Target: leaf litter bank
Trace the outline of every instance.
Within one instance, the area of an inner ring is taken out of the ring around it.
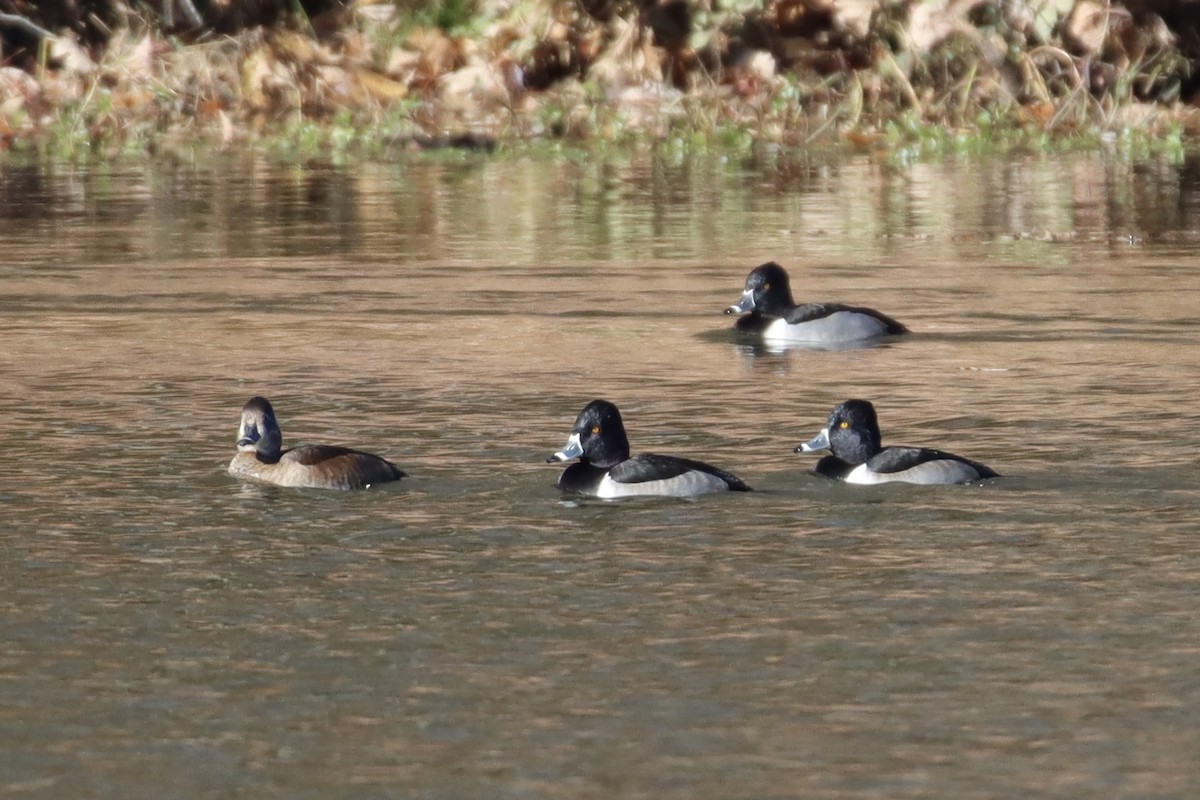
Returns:
[[[844,142],[863,148],[917,140],[1017,137],[1023,141],[1087,140],[1128,134],[1183,142],[1200,131],[1200,1],[1107,3],[1099,0],[944,0],[780,0],[766,3],[669,0],[596,0],[406,4],[310,0],[301,18],[260,2],[258,17],[209,18],[188,3],[189,13],[62,24],[69,17],[31,18],[19,0],[0,0],[0,149],[71,153],[136,151],[208,143],[230,145],[253,140],[312,154],[331,149],[372,153],[398,147],[490,148],[497,143],[543,139],[623,141],[685,136],[722,144],[767,142],[787,146]]]

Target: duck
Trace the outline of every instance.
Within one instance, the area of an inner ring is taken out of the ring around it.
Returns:
[[[564,470],[556,484],[560,490],[607,499],[640,496],[691,497],[713,492],[736,491],[751,491],[750,487],[734,475],[702,462],[681,457],[643,453],[631,457],[628,438],[618,407],[607,400],[597,399],[587,404],[578,415],[565,446],[547,459],[547,463],[579,460]]]
[[[836,406],[829,415],[826,426],[811,440],[796,447],[794,451],[807,453],[830,450],[832,454],[821,459],[814,470],[817,474],[855,484],[875,484],[895,482],[929,485],[970,483],[1000,477],[998,473],[983,464],[946,452],[929,448],[895,446],[883,447],[875,408],[871,402],[859,399],[850,399]]]
[[[725,314],[743,314],[734,325],[735,331],[761,336],[764,340],[829,345],[862,341],[906,334],[909,329],[891,317],[873,309],[834,303],[812,303],[797,305],[793,299],[788,273],[776,262],[768,262],[753,269],[746,278],[744,290],[739,301],[725,309]]]
[[[368,488],[374,485],[398,480],[406,475],[396,465],[376,455],[344,447],[325,445],[303,445],[281,451],[282,435],[272,404],[264,397],[256,396],[249,399],[242,408],[237,441],[238,452],[228,466],[229,475],[286,487],[350,490]]]

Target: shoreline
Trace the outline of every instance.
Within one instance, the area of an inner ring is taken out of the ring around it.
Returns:
[[[102,47],[84,47],[68,34],[44,38],[35,67],[0,66],[0,152],[66,158],[100,158],[251,146],[284,158],[329,155],[372,158],[409,150],[485,151],[548,142],[580,146],[664,141],[737,151],[759,146],[799,149],[817,147],[900,155],[1116,147],[1183,149],[1200,140],[1200,107],[1189,101],[1199,68],[1160,16],[1146,10],[1138,28],[1129,12],[1087,17],[1088,0],[1079,0],[1060,16],[1018,32],[1013,19],[978,17],[978,3],[946,4],[939,12],[908,2],[906,17],[815,15],[786,20],[778,5],[770,24],[747,15],[688,12],[684,36],[663,32],[676,18],[661,19],[662,2],[597,19],[578,6],[543,2],[527,8],[495,8],[445,29],[416,24],[391,5],[357,5],[333,31],[317,36],[312,25],[252,29],[190,42],[149,29],[115,31]]]

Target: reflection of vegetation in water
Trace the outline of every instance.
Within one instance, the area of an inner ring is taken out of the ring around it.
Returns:
[[[1200,128],[1200,109],[1183,102],[1200,92],[1200,18],[1181,12],[1176,3],[1130,0],[1124,7],[1094,0],[951,1],[809,0],[715,3],[674,0],[526,0],[513,4],[474,0],[364,2],[347,9],[328,0],[265,0],[235,15],[224,6],[196,5],[200,26],[188,15],[111,25],[102,30],[76,24],[52,27],[54,2],[40,7],[47,19],[0,15],[0,35],[9,66],[0,67],[0,150],[51,142],[62,150],[178,147],[182,142],[264,140],[297,153],[376,153],[401,147],[489,147],[496,141],[557,138],[588,142],[648,138],[738,148],[761,143],[790,147],[832,142],[894,154],[898,148],[943,151],[1069,139],[1079,142],[1144,140],[1176,142]]]

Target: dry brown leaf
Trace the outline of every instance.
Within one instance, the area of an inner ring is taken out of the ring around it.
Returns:
[[[361,107],[366,102],[366,96],[360,84],[344,68],[333,66],[320,66],[312,73],[311,98],[314,106]]]
[[[378,25],[389,23],[396,17],[397,6],[390,0],[359,0],[355,3],[354,12],[362,19]]]
[[[493,66],[486,64],[479,64],[466,67],[443,77],[441,84],[443,99],[449,103],[461,105],[470,105],[488,102],[492,103],[505,101],[508,97],[508,89],[503,77]]]
[[[978,6],[983,4],[986,0],[942,0],[942,2],[924,2],[916,4],[912,11],[909,23],[909,35],[916,51],[923,54],[929,52],[954,34],[961,33],[974,38],[978,35],[977,29],[968,21],[969,14]]]
[[[1058,111],[1054,104],[1047,102],[1028,103],[1020,108],[1020,116],[1023,123],[1035,123],[1040,125],[1044,125],[1050,121]]]
[[[266,46],[259,46],[247,54],[243,60],[241,68],[241,79],[243,99],[255,110],[263,110],[267,104],[264,85],[270,74],[272,58]]]
[[[270,37],[270,44],[275,54],[279,59],[299,64],[331,64],[337,61],[331,54],[311,39],[294,31],[284,30],[273,31]]]
[[[217,116],[224,113],[224,109],[220,100],[216,98],[208,98],[200,100],[195,107],[197,115],[208,118]]]
[[[882,0],[841,0],[833,4],[832,11],[835,25],[843,30],[847,31],[859,39],[866,39],[870,31],[870,27],[873,16],[882,6]]]
[[[123,71],[136,79],[140,79],[150,76],[154,73],[154,61],[156,42],[150,34],[143,36],[130,46],[122,47],[110,46],[109,53],[119,53],[117,59],[107,66]]]
[[[384,73],[396,79],[407,82],[417,70],[421,61],[421,55],[417,52],[397,47],[393,49],[388,58]]]
[[[40,92],[40,88],[36,79],[24,70],[14,67],[0,67],[0,96],[9,99],[21,99],[34,96]]]
[[[1097,53],[1103,47],[1110,23],[1110,11],[1107,3],[1096,0],[1078,0],[1068,16],[1063,27],[1064,41],[1076,52],[1083,55],[1091,55]]]
[[[77,75],[86,75],[96,71],[97,65],[83,48],[72,39],[62,36],[56,36],[49,39],[50,57],[61,65],[63,71]]]
[[[385,103],[402,99],[409,93],[406,85],[370,70],[364,69],[359,69],[354,72],[360,84],[368,96],[376,102]]]
[[[615,94],[628,84],[635,84],[648,80],[652,81],[661,80],[661,71],[651,45],[641,42],[639,27],[615,17],[610,25],[613,35],[607,46],[590,65],[587,74],[589,80],[604,88],[609,95]]]
[[[871,148],[881,141],[882,137],[879,133],[864,132],[855,130],[849,130],[844,133],[845,139],[852,145],[857,148],[867,150]]]
[[[118,91],[114,91],[111,96],[113,108],[121,110],[134,111],[147,107],[153,103],[154,98],[151,92],[144,88],[131,87]]]
[[[1200,135],[1200,107],[1191,106],[1179,109],[1177,119],[1184,133],[1191,135]]]
[[[50,79],[42,82],[40,95],[51,108],[60,108],[79,101],[84,97],[91,83],[82,78],[72,77],[68,79]]]
[[[428,28],[418,28],[411,33],[406,43],[408,47],[420,53],[427,69],[437,78],[461,67],[464,63],[461,45],[440,30]]]
[[[14,117],[24,108],[26,100],[24,96],[20,94],[16,94],[11,96],[5,96],[3,100],[0,100],[0,121]]]

